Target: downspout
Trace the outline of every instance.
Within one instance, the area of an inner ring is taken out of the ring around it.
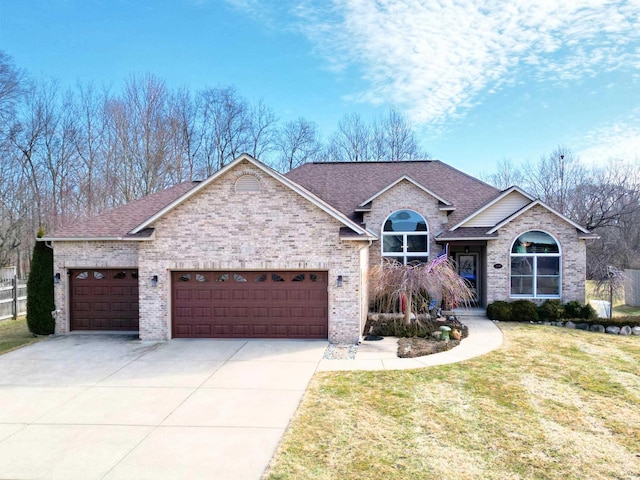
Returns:
[[[362,285],[361,286],[361,292],[366,288],[366,305],[363,305],[365,299],[361,297],[360,306],[365,312],[361,312],[359,332],[359,337],[358,344],[362,343],[363,339],[363,329],[366,323],[366,320],[368,316],[368,303],[369,297],[368,278],[364,275],[360,266],[361,275],[366,278],[361,278]],[[362,252],[365,248],[370,248],[374,240],[368,239],[368,245],[362,246],[359,250],[359,257],[361,256]],[[367,264],[367,274],[370,267]],[[362,322],[364,317],[364,325]]]

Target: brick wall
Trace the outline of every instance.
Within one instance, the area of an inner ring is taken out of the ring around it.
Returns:
[[[439,210],[439,201],[410,182],[405,180],[399,183],[373,200],[371,211],[365,213],[363,219],[368,229],[378,235],[381,234],[383,223],[390,214],[398,210],[406,209],[415,211],[420,214],[426,219],[429,230],[429,245],[431,258],[442,248],[434,242],[434,236],[440,233],[445,227],[447,223],[447,213]],[[381,241],[374,241],[370,249],[370,265],[380,264],[381,254]]]
[[[354,343],[358,341],[363,317],[360,298],[362,290],[359,263],[360,249],[366,248],[367,243],[339,240],[340,222],[290,189],[247,162],[243,162],[155,223],[155,241],[141,243],[139,259],[140,295],[140,337],[149,340],[162,340],[170,337],[171,314],[169,302],[170,270],[328,270],[329,286],[329,341],[340,343]],[[251,174],[260,180],[260,192],[235,193],[234,185],[239,176]],[[159,284],[154,288],[145,280],[158,274]],[[339,274],[343,276],[343,286],[338,288],[335,280]]]
[[[539,230],[549,233],[559,242],[562,255],[561,271],[562,275],[562,302],[573,300],[584,302],[585,296],[586,256],[586,248],[584,240],[579,239],[575,228],[541,206],[535,206],[499,230],[499,239],[488,241],[487,250],[487,302],[510,299],[510,253],[512,245],[516,238],[528,230]],[[500,269],[494,268],[494,264],[500,264],[504,267]]]
[[[56,308],[59,312],[55,315],[56,319],[55,334],[64,334],[69,332],[68,298],[68,283],[67,274],[68,270],[94,267],[103,268],[137,268],[138,262],[138,242],[101,241],[97,242],[81,241],[75,242],[52,242],[54,253],[54,273],[60,273],[62,281],[54,286],[54,296]]]

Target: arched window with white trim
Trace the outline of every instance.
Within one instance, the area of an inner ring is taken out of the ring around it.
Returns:
[[[510,257],[511,261],[510,271],[511,275],[511,297],[539,298],[559,298],[561,294],[561,253],[559,244],[554,237],[544,231],[532,230],[521,234],[512,245]]]
[[[409,210],[399,210],[388,216],[383,225],[382,234],[382,256],[387,258],[394,259],[403,264],[428,262],[429,256],[429,236],[428,225],[424,217],[415,211]]]

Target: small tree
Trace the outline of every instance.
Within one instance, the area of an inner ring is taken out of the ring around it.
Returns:
[[[427,263],[416,265],[403,265],[393,261],[385,260],[379,265],[372,268],[370,276],[370,289],[373,300],[380,311],[390,312],[396,309],[398,304],[404,304],[405,323],[411,323],[412,312],[426,311],[432,299],[440,302],[447,308],[455,305],[462,306],[468,305],[474,296],[466,281],[457,274],[454,264],[445,256],[440,256]]]
[[[29,330],[34,334],[43,335],[48,335],[54,333],[54,320],[51,313],[55,309],[53,277],[53,251],[43,242],[37,241],[34,247],[30,273],[28,278],[27,287],[27,322]],[[42,226],[38,232],[37,237],[40,238],[45,234]]]

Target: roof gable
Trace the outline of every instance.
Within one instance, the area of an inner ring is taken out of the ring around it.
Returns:
[[[561,220],[576,228],[580,232],[586,235],[584,236],[590,237],[594,236],[591,232],[549,206],[540,200],[535,200],[503,220],[497,224],[486,233],[490,234],[495,233],[502,227],[536,206],[540,206],[556,216]]]
[[[151,227],[155,222],[192,197],[213,183],[219,178],[238,166],[241,162],[248,162],[261,171],[286,187],[292,190],[334,218],[353,231],[362,239],[373,239],[377,238],[360,225],[353,221],[318,197],[301,186],[255,159],[247,154],[242,154],[233,161],[167,205],[162,209],[148,218],[131,230],[130,234],[135,234],[143,230]]]
[[[451,203],[421,184],[416,181],[409,176],[405,174],[376,193],[372,196],[362,202],[358,206],[358,211],[365,209],[367,205],[371,204],[374,200],[403,181],[406,181],[412,184],[419,189],[438,200],[443,205],[440,209],[447,210],[455,210],[455,207]]]
[[[516,186],[512,186],[502,192],[495,198],[478,209],[451,228],[451,232],[461,227],[492,227],[505,218],[516,212],[534,200],[533,196]]]

